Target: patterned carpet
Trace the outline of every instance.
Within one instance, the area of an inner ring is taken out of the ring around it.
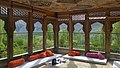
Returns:
[[[71,60],[66,60],[66,63],[61,64],[57,66],[47,65],[40,66],[39,68],[112,68],[112,63],[114,62],[110,61],[105,65],[97,64],[96,64],[84,62]]]

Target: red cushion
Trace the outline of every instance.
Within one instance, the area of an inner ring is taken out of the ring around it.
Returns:
[[[69,51],[68,54],[70,56],[79,56],[80,54],[80,52],[78,51]]]
[[[31,61],[32,61],[37,59],[41,57],[40,56],[39,54],[36,54],[31,56],[27,59]]]
[[[13,68],[22,64],[24,64],[25,60],[24,58],[19,58],[21,59],[14,60],[9,62],[8,64],[8,68]]]
[[[68,54],[70,56],[75,56],[77,54],[73,51],[69,51]]]
[[[90,52],[86,53],[86,56],[89,57],[94,58],[98,58],[98,53],[91,53]]]
[[[75,51],[76,56],[79,56],[81,53],[79,51]]]
[[[50,56],[54,56],[54,54],[49,50],[47,50],[45,51],[47,56],[49,57]]]
[[[105,57],[100,53],[98,53],[98,58],[101,59],[105,59]]]
[[[41,52],[40,54],[40,58],[45,58],[46,56],[46,52]]]

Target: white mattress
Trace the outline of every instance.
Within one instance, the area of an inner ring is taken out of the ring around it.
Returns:
[[[40,58],[36,60],[28,62],[26,62],[22,65],[15,67],[18,68],[29,68],[34,67],[41,64],[51,60],[58,57],[63,56],[60,54],[54,54],[54,56],[44,58]]]
[[[120,61],[114,61],[113,64],[112,68],[120,68]]]
[[[84,56],[70,56],[67,54],[68,55],[64,55],[63,58],[69,59],[82,60],[80,61],[92,62],[96,63],[105,64],[107,63],[107,59],[103,59],[91,58]]]

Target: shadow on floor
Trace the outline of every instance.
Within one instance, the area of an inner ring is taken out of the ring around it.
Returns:
[[[71,61],[67,64],[67,68],[78,68],[78,66],[73,62],[75,61]]]
[[[97,64],[90,63],[90,68],[99,68],[95,65]]]

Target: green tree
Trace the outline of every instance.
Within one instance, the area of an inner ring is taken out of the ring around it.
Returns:
[[[95,50],[95,51],[102,51],[105,52],[105,44],[104,44],[104,39],[106,38],[104,37],[104,33],[102,29],[102,24],[99,23],[96,23],[99,24],[99,30],[98,27],[95,27],[98,26],[98,25],[94,25],[95,28],[92,29],[96,29],[90,33],[90,48],[91,50]],[[98,29],[98,30],[97,29]]]
[[[7,46],[6,47],[7,43],[7,38],[6,34],[2,34],[5,33],[6,33],[3,27],[4,27],[4,22],[1,18],[0,20],[0,58],[3,58],[7,56],[7,50],[6,52]]]
[[[47,35],[46,42],[47,40],[46,45],[47,48],[54,47],[54,36],[53,27],[52,29],[53,25],[52,24],[48,24],[47,29]]]
[[[62,29],[60,33],[59,31],[59,43],[60,47],[66,47],[64,48],[69,47],[69,37],[68,33],[66,29],[63,29],[63,31]]]
[[[111,37],[111,49],[110,47],[111,52],[118,53],[120,53],[120,47],[119,49],[120,39],[120,33],[119,35],[120,31],[120,20],[118,23],[117,21],[114,25],[113,23],[113,29]]]

